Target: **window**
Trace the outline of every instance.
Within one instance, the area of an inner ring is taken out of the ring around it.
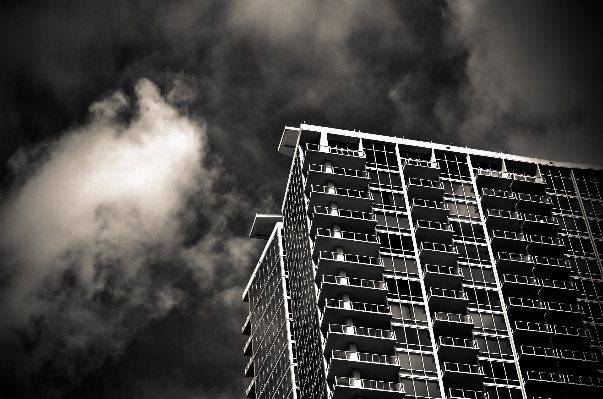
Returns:
[[[470,287],[464,287],[464,291],[466,292],[469,299],[469,303],[468,306],[480,309],[493,310],[501,310],[500,298],[497,291]]]
[[[542,165],[540,168],[541,174],[546,180],[547,187],[549,191],[557,193],[575,195],[575,191],[576,191],[571,178],[571,173],[569,169],[547,167]]]
[[[448,181],[443,181],[445,192],[446,195],[455,196],[475,198],[475,193],[472,185],[468,183],[464,183]]]
[[[578,292],[578,296],[586,299],[595,300],[603,300],[603,281],[599,280],[581,279],[575,279],[572,281],[576,284],[576,288]]]
[[[603,304],[598,302],[594,302],[578,301],[585,315],[585,319],[592,322],[601,323],[603,322]]]
[[[479,168],[489,170],[497,171],[501,171],[502,169],[502,165],[500,161],[496,163],[482,160],[482,161],[477,160],[473,157],[471,160],[473,168]]]
[[[434,359],[434,356],[430,354],[426,354],[418,352],[399,352],[398,355],[402,372],[408,372],[421,375],[437,373]],[[415,330],[416,331],[422,331],[428,334],[427,330]],[[410,330],[412,329],[408,328],[406,329]]]
[[[412,259],[397,257],[386,256],[382,256],[382,260],[385,267],[385,271],[392,272],[397,275],[405,276],[408,275],[418,275],[418,268],[416,260]]]
[[[409,151],[404,150],[401,146],[399,149],[401,158],[406,159],[415,159],[428,161],[431,160],[431,152],[427,153],[421,153]]]
[[[535,165],[530,165],[529,167],[517,165],[513,165],[511,162],[507,161],[506,166],[507,172],[514,173],[522,175],[531,176],[535,176],[536,174],[536,169]]]
[[[391,307],[393,316],[395,318],[400,319],[406,322],[410,322],[418,324],[427,324],[427,318],[425,310],[425,307],[420,305],[400,302],[402,303],[395,302],[389,301],[388,305]]]
[[[478,360],[483,369],[486,377],[485,382],[513,385],[519,385],[519,380],[516,367],[514,363],[502,362],[498,361]]]
[[[432,351],[433,349],[430,338],[428,329],[424,329],[412,327],[393,327],[396,334],[397,342],[398,346],[409,349]]]
[[[509,339],[507,338],[491,336],[486,336],[474,335],[474,339],[477,343],[480,350],[480,353],[484,356],[502,358],[513,358],[512,352]]]
[[[560,196],[549,196],[552,200],[554,207],[554,212],[558,212],[566,214],[573,214],[577,215],[582,216],[582,212],[581,209],[580,204],[577,198],[571,198]]]
[[[590,335],[591,338],[596,341],[599,341],[599,345],[603,344],[603,326],[599,325],[587,324],[585,324],[585,328],[589,331]]]
[[[471,203],[462,202],[446,201],[449,208],[450,215],[461,218],[479,218],[479,213],[478,209],[476,205]]]
[[[593,216],[601,218],[603,218],[603,203],[599,201],[591,200],[584,200],[582,201],[586,214],[589,216]]]
[[[465,241],[480,242],[486,242],[485,234],[484,230],[481,224],[473,223],[460,222],[456,221],[451,221],[450,224],[453,228],[454,234],[453,238],[457,240]]]
[[[573,236],[560,235],[559,237],[563,243],[566,250],[574,254],[579,255],[594,256],[594,251],[592,243],[590,239],[588,238],[575,237]]]
[[[391,169],[398,170],[398,162],[394,145],[382,143],[366,141],[363,141],[363,145],[367,160],[367,166],[385,169]]]
[[[384,189],[389,189],[402,190],[402,184],[401,177],[399,173],[392,173],[381,171],[370,170],[368,172],[371,186]]]
[[[410,226],[408,218],[406,214],[389,212],[379,211],[375,211],[374,213],[377,220],[377,225],[385,227],[388,229],[400,230],[401,229],[405,230],[409,230]]]
[[[591,219],[589,219],[588,222],[593,236],[596,237],[602,238],[603,236],[603,220]]]
[[[380,240],[380,247],[381,251],[395,254],[410,255],[410,256],[414,255],[414,248],[411,237],[407,235],[392,234],[383,232],[378,232],[377,234]]]
[[[357,151],[359,148],[359,144],[357,143],[346,142],[330,139],[328,139],[328,146],[331,147],[335,148],[353,150]]]
[[[433,380],[413,378],[400,378],[400,382],[403,384],[406,395],[410,395],[414,396],[434,398],[441,398],[442,396],[439,388],[439,384],[437,380]]]
[[[501,314],[490,313],[488,312],[471,311],[469,313],[472,317],[475,327],[480,330],[487,332],[502,331],[507,332],[507,327],[503,317]]]
[[[442,171],[440,176],[462,180],[470,180],[470,174],[467,162],[467,156],[463,154],[457,154],[438,151],[435,151],[435,155],[436,159],[439,164]]]
[[[559,222],[560,229],[564,230],[570,234],[575,233],[587,234],[587,229],[586,222],[581,218],[572,217],[568,216],[558,216],[557,218]]]
[[[602,172],[576,171],[574,172],[578,189],[581,196],[591,198],[603,198],[603,177],[601,173]]]
[[[403,195],[386,191],[370,190],[373,197],[373,201],[375,205],[382,207],[386,209],[397,209],[395,208],[405,209],[406,207]]]
[[[475,245],[473,244],[455,243],[455,246],[459,255],[459,262],[476,263],[490,265],[491,263],[488,250],[486,246]]]
[[[419,281],[402,279],[385,278],[388,288],[388,298],[407,300],[423,302],[423,297]]]
[[[601,277],[601,271],[597,262],[597,260],[593,259],[576,258],[572,257],[566,257],[567,261],[572,267],[572,274],[585,277]]]
[[[495,284],[495,281],[493,269],[489,268],[480,267],[464,265],[459,265],[459,269],[460,269],[463,275],[464,280],[473,284],[483,285],[486,284]]]

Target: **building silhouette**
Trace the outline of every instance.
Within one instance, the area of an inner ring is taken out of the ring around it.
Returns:
[[[243,354],[249,358],[244,375],[251,378],[246,393],[248,398],[356,399],[389,398],[603,398],[603,382],[598,371],[603,369],[603,287],[601,257],[603,250],[603,173],[601,167],[557,162],[302,124],[300,128],[285,128],[278,151],[293,157],[281,215],[256,215],[250,236],[268,241],[242,297],[250,310],[241,332],[248,337]]]

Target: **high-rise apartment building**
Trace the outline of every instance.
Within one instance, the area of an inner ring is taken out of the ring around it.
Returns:
[[[278,152],[293,157],[281,215],[256,215],[250,236],[268,241],[242,297],[250,306],[242,331],[248,338],[243,354],[249,357],[244,376],[251,377],[246,397],[264,399],[281,398],[315,399],[430,398],[514,399],[523,398],[603,398],[603,286],[601,258],[603,251],[603,172],[601,167],[550,161],[302,124],[300,128],[285,128]]]

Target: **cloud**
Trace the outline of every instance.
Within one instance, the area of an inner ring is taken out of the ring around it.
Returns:
[[[72,384],[97,367],[108,357],[120,356],[137,331],[151,320],[165,317],[170,310],[186,302],[189,293],[179,287],[179,281],[187,276],[195,281],[198,288],[208,290],[213,286],[213,268],[220,263],[245,269],[255,245],[232,237],[224,223],[233,207],[245,207],[233,190],[226,199],[218,197],[213,185],[221,174],[220,169],[207,167],[207,135],[205,126],[180,113],[162,97],[154,84],[144,78],[136,85],[134,101],[118,91],[93,104],[87,122],[70,130],[54,142],[21,151],[12,160],[12,165],[22,184],[13,188],[0,207],[0,269],[2,278],[0,339],[3,347],[3,371],[11,369],[19,378],[36,377],[40,388],[61,390],[64,386],[52,386],[59,381]],[[226,206],[206,215],[205,225],[194,227],[212,232],[187,245],[186,228],[198,222],[197,209],[210,210],[220,198]],[[181,102],[192,95],[189,87],[178,81],[167,97]],[[224,292],[224,300],[231,302],[232,292]],[[54,374],[57,381],[39,381]],[[224,262],[225,255],[233,259]]]

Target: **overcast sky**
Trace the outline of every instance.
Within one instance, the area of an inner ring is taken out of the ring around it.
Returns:
[[[263,244],[246,238],[255,212],[279,212],[291,159],[276,152],[283,126],[306,123],[559,160],[600,164],[603,145],[602,2],[553,1],[447,2],[427,1],[164,1],[66,0],[53,2],[3,1],[0,12],[0,349],[0,396],[90,398],[242,398],[245,388],[242,325],[247,311],[239,298]]]

